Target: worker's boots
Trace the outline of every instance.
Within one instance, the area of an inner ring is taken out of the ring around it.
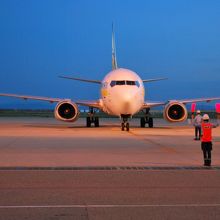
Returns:
[[[204,166],[211,166],[211,160],[209,159],[205,159],[204,162]]]

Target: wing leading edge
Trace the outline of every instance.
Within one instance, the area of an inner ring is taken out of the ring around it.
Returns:
[[[101,84],[101,80],[95,80],[85,79],[73,77],[65,76],[59,76],[59,78],[61,78],[73,80],[79,81],[92,83]]]
[[[165,102],[148,102],[146,101],[143,105],[143,109],[148,108],[156,107],[159,106],[163,106],[169,103],[174,102],[178,102],[183,104],[187,104],[197,102],[208,102],[220,100],[220,97],[212,97],[210,98],[199,98],[191,99],[175,100],[169,100]]]
[[[71,101],[71,99],[53,98],[48,97],[34,96],[21,95],[15,94],[0,93],[0,96],[8,97],[17,98],[25,100],[35,100],[46,101],[52,103],[57,103],[63,101]],[[102,108],[99,100],[89,101],[88,101],[79,100],[75,102],[76,104],[84,106],[92,107],[100,109]]]
[[[0,96],[9,97],[17,98],[26,100],[30,99],[32,100],[36,100],[47,101],[51,103],[58,102],[65,100],[68,100],[66,99],[56,98],[44,97],[36,96],[32,96],[22,95],[14,94],[0,93]]]
[[[145,83],[157,81],[166,80],[169,78],[153,78],[155,79],[150,79],[142,80],[144,84]]]

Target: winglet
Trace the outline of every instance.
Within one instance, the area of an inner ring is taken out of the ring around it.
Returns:
[[[114,25],[112,22],[112,69],[114,70],[118,68],[117,64],[116,51],[115,42],[114,29]]]

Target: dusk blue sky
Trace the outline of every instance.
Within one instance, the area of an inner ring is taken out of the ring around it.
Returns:
[[[65,80],[56,77],[60,74],[70,75],[92,79],[102,79],[111,69],[111,26],[113,21],[115,25],[115,30],[118,66],[135,70],[143,79],[166,76],[170,80],[146,84],[147,94],[146,99],[158,101],[172,99],[220,96],[219,84],[220,80],[220,0],[214,0],[110,0],[0,0],[0,92],[66,98],[70,98],[74,100],[83,99],[99,99],[99,86],[86,83]],[[38,108],[44,108],[51,105],[37,101],[24,101],[0,97],[0,108],[20,107],[27,108],[31,107]]]

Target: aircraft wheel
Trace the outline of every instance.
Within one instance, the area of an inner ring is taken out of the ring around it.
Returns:
[[[125,128],[125,124],[123,123],[121,123],[121,129],[123,132]]]
[[[91,127],[91,121],[90,117],[87,117],[86,120],[86,125],[87,127]]]
[[[149,120],[148,125],[149,123],[149,128],[153,128],[153,118],[149,118]]]
[[[94,124],[95,122],[95,127],[99,127],[99,118],[97,117],[95,117],[95,121]]]
[[[140,119],[140,125],[143,129],[145,126],[145,119],[146,118],[142,117]]]
[[[126,123],[126,130],[129,131],[129,123]]]

